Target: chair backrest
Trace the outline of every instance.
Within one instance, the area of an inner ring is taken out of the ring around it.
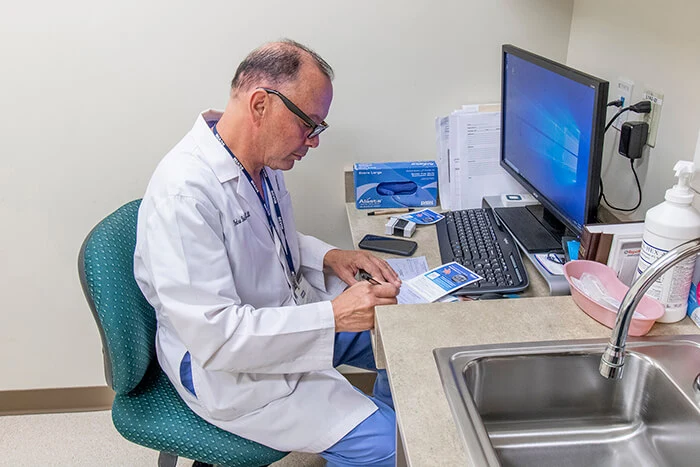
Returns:
[[[127,393],[134,389],[142,379],[155,356],[155,342],[156,322],[155,311],[145,299],[135,280],[133,272],[133,256],[135,252],[137,216],[141,200],[136,200],[124,205],[101,221],[87,236],[81,248],[78,261],[79,276],[84,293],[98,326],[102,340],[107,383],[119,394]]]

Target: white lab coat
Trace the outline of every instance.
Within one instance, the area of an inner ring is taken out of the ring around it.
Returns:
[[[279,450],[319,452],[329,448],[377,409],[374,403],[355,389],[333,368],[334,318],[329,298],[343,289],[337,276],[324,276],[322,258],[332,246],[296,231],[291,202],[280,171],[267,170],[279,202],[294,263],[325,301],[299,306],[295,306],[278,248],[271,236],[264,210],[249,182],[206,124],[221,117],[219,112],[209,110],[200,115],[191,131],[162,159],[149,184],[139,211],[134,270],[137,283],[157,313],[156,349],[160,364],[187,405],[198,415],[218,427]],[[185,352],[190,351],[195,396],[182,386],[179,370]]]

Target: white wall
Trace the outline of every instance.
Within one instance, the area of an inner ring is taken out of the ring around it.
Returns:
[[[641,100],[645,84],[664,94],[656,147],[645,152],[642,161],[635,164],[642,184],[643,198],[641,207],[628,217],[642,220],[647,209],[663,201],[665,190],[674,184],[673,166],[678,159],[692,160],[700,126],[700,37],[696,22],[700,14],[700,3],[686,0],[669,0],[662,2],[651,0],[575,0],[568,54],[568,64],[608,80],[611,88],[611,101],[619,76],[626,77],[636,82],[632,102]],[[606,198],[619,207],[633,207],[637,201],[637,190],[628,160],[617,153],[619,132],[611,128],[606,138],[603,171]],[[640,120],[639,116],[631,113],[630,120]]]
[[[559,60],[565,60],[574,0],[420,1],[289,2],[280,0],[261,3],[224,1],[196,2],[150,1],[91,2],[86,0],[46,1],[33,2],[0,2],[0,110],[0,135],[3,145],[0,163],[0,262],[0,314],[0,390],[103,385],[99,337],[77,281],[76,258],[83,237],[101,218],[125,202],[141,196],[156,162],[186,133],[200,109],[225,106],[231,75],[245,54],[263,42],[289,36],[316,49],[336,69],[335,98],[328,120],[332,127],[321,138],[321,146],[287,175],[300,229],[346,248],[352,246],[344,213],[343,170],[355,161],[434,159],[434,116],[446,114],[461,104],[499,100],[500,44],[511,42]]]

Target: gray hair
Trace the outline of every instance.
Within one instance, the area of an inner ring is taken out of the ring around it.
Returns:
[[[273,85],[294,81],[297,77],[301,65],[304,61],[304,55],[308,55],[326,77],[333,81],[334,73],[330,65],[314,51],[303,45],[290,39],[284,39],[280,41],[263,45],[250,53],[239,65],[231,83],[231,89],[235,92],[248,90],[253,86],[263,81],[268,82]]]

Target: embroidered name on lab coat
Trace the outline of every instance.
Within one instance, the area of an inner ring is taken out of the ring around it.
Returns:
[[[238,218],[234,218],[233,221],[234,225],[238,225],[247,220],[250,216],[250,211],[245,211],[245,213]]]

